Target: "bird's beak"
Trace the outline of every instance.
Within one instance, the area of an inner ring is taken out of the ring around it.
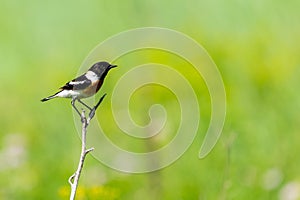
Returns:
[[[110,65],[109,68],[110,69],[117,67],[117,65]]]

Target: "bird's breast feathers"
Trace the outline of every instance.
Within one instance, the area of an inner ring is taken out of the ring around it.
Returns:
[[[92,96],[93,94],[97,93],[101,86],[103,82],[104,81],[99,80],[92,82],[92,83],[89,87],[85,88],[82,92],[86,97]]]

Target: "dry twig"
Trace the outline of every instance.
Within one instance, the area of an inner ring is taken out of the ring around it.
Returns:
[[[78,166],[76,171],[68,180],[68,181],[71,186],[70,200],[74,200],[75,198],[76,193],[80,176],[82,171],[86,155],[90,152],[94,150],[94,148],[92,148],[86,149],[86,140],[87,128],[92,118],[93,118],[98,107],[101,103],[106,95],[105,93],[100,99],[97,104],[93,107],[89,114],[88,119],[85,115],[85,111],[83,110],[80,116],[81,117],[82,127],[81,149],[81,153]]]

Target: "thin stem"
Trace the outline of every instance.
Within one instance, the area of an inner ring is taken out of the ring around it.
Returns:
[[[80,158],[78,166],[76,171],[71,177],[69,181],[71,184],[71,191],[70,200],[74,200],[75,198],[76,192],[78,185],[79,180],[83,166],[85,158],[88,152],[86,150],[86,133],[87,123],[84,110],[83,112],[82,110],[81,118],[83,123],[82,124],[82,136],[81,141],[82,139],[82,145]]]
[[[71,185],[71,189],[70,200],[74,200],[75,198],[79,180],[83,167],[86,155],[95,149],[93,148],[86,149],[86,142],[87,128],[89,124],[91,119],[94,117],[96,109],[97,109],[106,95],[105,93],[100,99],[96,105],[90,111],[89,116],[90,117],[86,118],[85,113],[85,111],[83,110],[80,116],[81,117],[82,127],[81,149],[81,153],[78,165],[76,172],[72,175],[70,177],[68,180],[69,184]],[[75,101],[73,102],[72,100],[72,106],[78,111],[74,106]]]

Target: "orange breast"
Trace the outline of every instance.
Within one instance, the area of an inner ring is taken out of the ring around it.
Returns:
[[[99,80],[94,82],[91,84],[92,85],[83,90],[83,92],[87,97],[90,96],[91,96],[98,92],[98,91],[102,85],[103,81],[101,80]]]

